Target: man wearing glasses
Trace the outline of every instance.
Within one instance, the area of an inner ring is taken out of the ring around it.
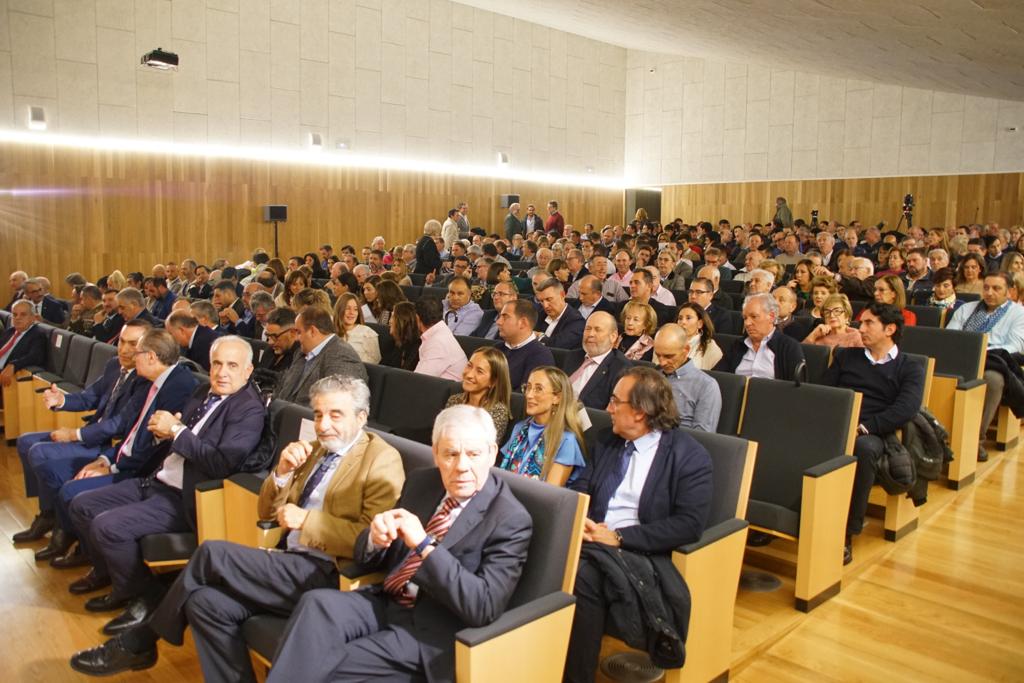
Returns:
[[[493,304],[493,310],[483,311],[480,323],[470,336],[492,339],[499,339],[499,334],[497,318],[504,305],[518,298],[518,290],[513,282],[509,281],[496,284],[491,294],[491,300]]]
[[[693,279],[688,290],[688,300],[702,307],[710,318],[717,332],[732,333],[733,327],[730,312],[713,303],[714,291],[713,282],[708,278],[698,277]]]

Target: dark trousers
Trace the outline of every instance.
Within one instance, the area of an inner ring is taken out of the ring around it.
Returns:
[[[348,592],[329,589],[312,591],[303,595],[282,636],[267,683],[288,683],[292,681],[426,681],[422,667],[418,640],[405,628],[390,628],[389,624],[405,621],[406,611],[379,593],[366,591]]]
[[[22,467],[26,497],[30,498],[38,496],[38,483],[34,472],[29,464],[29,452],[32,446],[38,443],[50,443],[50,432],[33,432],[20,435],[17,439],[16,444],[17,451]]]
[[[27,465],[36,478],[40,511],[48,512],[53,510],[58,492],[64,483],[73,479],[80,469],[97,457],[100,451],[99,447],[88,447],[78,443],[57,443],[42,439],[27,449]]]
[[[593,683],[598,665],[602,638],[606,632],[613,636],[617,635],[608,631],[606,621],[608,605],[603,590],[605,579],[599,567],[585,558],[581,558],[575,583],[574,594],[577,599],[566,664],[564,680],[571,683]]]
[[[98,574],[110,576],[112,583],[112,593],[115,598],[129,598],[141,596],[154,586],[155,580],[143,561],[140,544],[141,538],[149,534],[187,531],[189,527],[184,515],[181,492],[156,480],[131,478],[93,490],[80,493],[71,501],[69,512],[74,528]]]
[[[287,617],[305,592],[318,588],[329,588],[338,593],[338,574],[334,564],[302,553],[272,551],[244,546],[224,541],[207,541],[201,545],[163,598],[150,623],[154,631],[169,643],[181,646],[186,625],[191,625],[204,677],[208,681],[256,681],[242,631],[242,624],[251,616],[268,613]],[[338,644],[336,637],[328,647],[327,653]]]
[[[884,442],[881,437],[874,435],[861,435],[856,438],[854,449],[854,455],[857,461],[847,526],[847,535],[857,535],[862,531],[864,520],[867,510],[870,492],[875,480],[875,467],[884,450]]]
[[[54,508],[56,512],[57,523],[60,528],[73,535],[77,534],[69,512],[71,502],[78,494],[108,486],[114,483],[114,475],[105,475],[67,481],[61,486],[54,502]]]

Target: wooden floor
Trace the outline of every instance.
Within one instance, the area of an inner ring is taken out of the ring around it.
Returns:
[[[977,482],[959,493],[933,486],[918,529],[895,545],[881,539],[881,520],[873,520],[855,546],[855,562],[847,569],[841,594],[807,616],[792,609],[792,577],[783,577],[782,588],[769,593],[740,592],[735,619],[732,675],[736,681],[1024,681],[1024,465],[1017,450],[1002,456],[993,452],[992,462],[982,465]],[[0,613],[7,646],[0,649],[0,682],[83,681],[66,665],[71,652],[103,642],[100,628],[111,615],[92,615],[83,610],[84,599],[70,595],[65,587],[84,570],[59,571],[35,562],[31,553],[46,542],[13,547],[9,537],[27,526],[35,512],[35,502],[24,499],[20,464],[13,448],[0,444]],[[161,644],[159,665],[147,671],[110,679],[130,681],[192,681],[202,679],[191,643],[179,649]],[[767,554],[786,555],[786,546],[773,544]]]

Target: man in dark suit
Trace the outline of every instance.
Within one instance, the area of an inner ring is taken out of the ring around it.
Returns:
[[[185,288],[186,294],[189,299],[210,299],[212,295],[212,287],[209,283],[210,271],[208,267],[204,265],[197,265],[195,269],[195,280]]]
[[[360,379],[329,377],[318,381],[311,390],[317,442],[295,441],[284,448],[274,471],[264,480],[257,505],[261,520],[277,522],[279,552],[213,540],[201,545],[160,604],[150,623],[129,629],[99,647],[75,654],[70,666],[84,674],[103,675],[152,666],[157,660],[156,641],[161,637],[174,645],[182,645],[185,627],[191,625],[203,672],[207,680],[255,680],[241,626],[248,617],[264,613],[289,614],[302,594],[316,588],[338,589],[338,565],[353,558],[359,535],[374,516],[393,507],[405,480],[401,457],[395,449],[377,435],[363,431],[369,411],[369,388]]]
[[[107,290],[102,296],[102,314],[95,317],[90,333],[98,342],[117,344],[116,338],[124,324],[124,320],[118,311],[117,300],[117,292],[113,290]]]
[[[233,334],[235,325],[246,316],[246,311],[244,303],[237,293],[236,286],[232,280],[222,279],[214,286],[212,302],[217,310],[219,317],[219,329],[222,334]]]
[[[55,472],[50,460],[35,466],[42,485],[45,480],[53,488],[60,487],[55,499],[57,515],[62,529],[73,536],[74,529],[68,511],[71,502],[78,494],[135,477],[146,477],[159,462],[159,445],[147,427],[149,419],[158,409],[178,415],[199,383],[188,369],[178,364],[179,348],[169,333],[161,329],[147,329],[138,340],[135,353],[137,374],[151,382],[138,409],[130,419],[122,441],[116,446],[102,450],[97,458],[71,474],[75,477],[61,484],[61,476],[68,470],[63,465]],[[109,579],[91,570],[86,576],[72,583],[68,590],[75,594],[90,592],[109,584]],[[63,563],[54,558],[54,566],[63,567],[81,566],[83,555],[67,558]],[[107,602],[98,602],[89,611],[103,611],[110,608]]]
[[[497,318],[498,314],[505,304],[515,301],[518,297],[518,292],[514,283],[510,281],[496,283],[491,294],[491,302],[494,307],[493,309],[485,309],[480,323],[472,333],[472,336],[490,339],[500,339]]]
[[[31,278],[26,281],[23,288],[24,298],[32,304],[34,314],[38,320],[59,326],[63,326],[67,312],[62,303],[46,292],[43,284],[39,278]]]
[[[566,303],[564,289],[557,279],[551,278],[540,283],[536,289],[536,297],[547,317],[538,320],[535,329],[540,335],[541,342],[550,347],[566,349],[578,349],[581,345],[583,329],[585,324],[584,320],[578,311]]]
[[[600,557],[616,548],[626,560],[648,557],[660,580],[659,590],[653,597],[671,605],[668,614],[674,616],[666,625],[684,640],[689,612],[688,594],[670,559],[671,550],[699,539],[706,525],[712,496],[712,465],[708,452],[690,436],[678,430],[678,416],[671,388],[663,376],[650,368],[636,367],[623,374],[616,384],[608,405],[613,427],[592,437],[591,463],[569,487],[591,496],[584,531],[584,543],[574,591],[577,600],[564,680],[591,683],[595,677],[601,640],[610,616],[606,586],[625,576],[613,577]],[[671,589],[678,598],[671,600],[664,594]],[[651,643],[663,640],[649,633]]]
[[[424,234],[416,244],[414,273],[428,275],[432,274],[439,275],[441,267],[441,258],[434,238],[440,235],[441,227],[437,220],[428,220],[424,227]]]
[[[676,321],[676,307],[667,305],[651,297],[654,291],[654,279],[652,274],[644,268],[639,268],[632,273],[630,284],[631,302],[649,305],[655,312],[657,319],[657,327]]]
[[[0,382],[5,388],[15,381],[14,377],[16,372],[28,367],[45,366],[48,351],[49,335],[37,327],[32,304],[26,300],[20,300],[13,303],[11,315],[11,326],[0,333]]]
[[[122,319],[126,321],[137,319],[143,320],[147,322],[152,326],[156,328],[163,328],[163,322],[151,314],[145,307],[145,300],[141,292],[134,288],[128,287],[118,292],[116,297],[118,312]]]
[[[287,625],[268,682],[299,680],[329,680],[337,670],[356,681],[372,677],[413,679],[455,680],[455,633],[465,627],[488,625],[502,614],[517,585],[533,530],[530,516],[505,485],[489,471],[497,451],[496,436],[491,418],[479,408],[462,405],[443,410],[435,422],[433,450],[436,468],[412,471],[396,508],[375,516],[369,528],[361,533],[355,545],[356,560],[368,569],[378,569],[388,574],[382,585],[353,592],[322,589],[306,592]]]
[[[210,350],[210,388],[187,402],[183,413],[156,410],[148,420],[147,430],[162,441],[155,457],[164,457],[153,475],[128,479],[81,494],[72,501],[68,512],[97,577],[110,577],[112,593],[91,600],[94,606],[102,604],[105,609],[126,609],[103,628],[111,636],[145,621],[155,608],[162,590],[142,560],[139,541],[147,535],[195,530],[195,485],[201,481],[226,478],[239,471],[248,455],[256,448],[264,426],[267,411],[256,388],[250,384],[252,348],[243,338],[232,336],[218,339]]]
[[[55,528],[55,496],[61,485],[102,452],[112,453],[112,440],[123,436],[131,426],[149,389],[149,382],[134,372],[136,344],[149,325],[143,321],[133,321],[124,329],[118,348],[118,355],[107,363],[102,376],[79,393],[65,395],[53,384],[43,395],[43,400],[48,409],[76,412],[90,410],[95,411],[81,428],[28,433],[18,436],[17,449],[22,465],[27,497],[38,496],[40,511],[28,529],[13,536],[15,542],[35,541],[53,528],[53,535],[48,546],[36,552],[36,559],[41,561],[64,555],[73,541],[63,528]],[[41,463],[52,461],[45,469]],[[47,478],[40,481],[41,472]]]
[[[509,206],[509,211],[504,220],[504,226],[505,236],[510,242],[516,234],[525,236],[526,232],[526,228],[524,223],[519,217],[520,205],[517,201]]]
[[[577,399],[586,407],[604,410],[607,406],[612,389],[619,378],[632,364],[617,347],[618,341],[618,330],[615,318],[606,312],[596,312],[587,319],[582,343],[585,354],[581,364],[569,378]]]
[[[243,295],[243,303],[248,296],[247,306],[248,310],[245,316],[234,325],[234,334],[247,338],[265,341],[264,332],[267,316],[276,307],[273,298],[259,283],[249,283]],[[259,288],[255,291],[249,291],[253,288]]]
[[[178,344],[184,356],[209,372],[211,359],[210,350],[215,340],[221,336],[217,331],[201,325],[191,312],[184,310],[179,310],[171,314],[165,321],[165,327]]]
[[[578,288],[579,292],[579,304],[577,309],[585,321],[595,312],[605,312],[615,318],[617,314],[618,306],[603,296],[603,283],[596,276],[586,275],[580,280]]]
[[[281,377],[275,392],[275,397],[305,406],[309,406],[309,389],[316,381],[324,377],[338,375],[358,378],[368,382],[367,372],[354,348],[335,335],[333,322],[329,313],[321,308],[310,306],[303,309],[295,319],[295,326],[303,355],[296,358]]]
[[[713,369],[746,376],[793,381],[798,369],[806,361],[799,342],[775,328],[779,313],[779,304],[771,294],[756,294],[747,298],[743,312],[746,337],[731,346]]]

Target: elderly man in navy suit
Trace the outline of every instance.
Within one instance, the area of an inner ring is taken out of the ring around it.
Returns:
[[[121,437],[128,431],[140,408],[150,383],[135,372],[135,357],[136,345],[149,324],[144,321],[132,321],[123,329],[118,348],[118,354],[107,363],[102,376],[81,392],[66,395],[53,384],[43,395],[44,404],[53,411],[95,411],[80,429],[61,428],[48,432],[23,433],[17,440],[17,450],[22,463],[27,497],[39,496],[40,512],[28,529],[13,536],[15,542],[37,541],[53,528],[50,544],[36,553],[36,559],[42,561],[63,555],[73,542],[63,528],[55,528],[54,498],[61,485],[102,452],[112,452],[111,440]]]
[[[678,413],[670,386],[661,373],[646,367],[633,367],[620,377],[607,404],[613,426],[595,435],[590,449],[593,466],[585,468],[568,487],[591,496],[584,531],[584,542],[574,592],[577,599],[564,680],[577,683],[594,681],[602,637],[608,627],[619,633],[614,617],[623,611],[611,612],[610,594],[634,584],[622,568],[623,563],[635,571],[635,562],[658,577],[657,588],[644,595],[644,601],[660,603],[666,616],[663,631],[646,634],[646,645],[659,666],[682,666],[689,615],[689,595],[671,560],[671,550],[699,539],[708,519],[712,492],[712,464],[708,452],[690,436],[678,429]],[[672,655],[667,663],[662,657],[669,651]],[[644,617],[636,616],[638,622],[645,623]]]
[[[40,278],[29,278],[23,288],[24,297],[32,304],[34,314],[38,320],[59,326],[63,326],[67,315],[67,311],[62,303],[48,293],[46,287]]]
[[[501,616],[515,589],[525,562],[532,531],[532,519],[508,488],[490,470],[497,452],[495,428],[486,411],[462,404],[447,409],[438,416],[432,433],[435,468],[411,471],[396,508],[377,515],[356,541],[356,559],[361,565],[387,573],[382,585],[350,593],[322,588],[305,593],[287,625],[267,682],[332,680],[342,671],[346,680],[455,680],[455,633],[466,626],[485,626]]]
[[[112,584],[111,594],[90,600],[92,611],[127,608],[103,628],[111,636],[146,621],[158,603],[162,590],[142,560],[139,542],[145,535],[195,530],[195,485],[201,481],[226,478],[238,471],[258,444],[267,413],[258,391],[248,380],[253,370],[251,345],[239,336],[226,336],[215,341],[211,349],[210,391],[191,399],[180,414],[158,409],[147,419],[147,430],[162,441],[158,454],[165,456],[152,475],[122,480],[105,487],[80,494],[71,502],[70,513],[78,535],[82,539],[97,575],[108,576]]]
[[[24,300],[18,300],[12,305],[11,326],[0,334],[0,384],[6,388],[12,383],[16,372],[28,367],[45,365],[47,354],[48,335],[37,327],[31,302]]]

